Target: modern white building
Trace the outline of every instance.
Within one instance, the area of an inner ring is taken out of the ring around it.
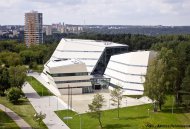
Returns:
[[[147,69],[148,65],[153,58],[155,58],[156,54],[155,52],[151,51],[139,51],[135,52],[131,52],[123,54],[116,55],[112,56],[107,66],[106,70],[104,74],[105,77],[111,78],[110,85],[111,86],[110,89],[112,89],[112,87],[121,87],[123,90],[123,94],[128,95],[142,95],[144,90],[143,84],[145,81],[145,76],[147,72]]]
[[[44,65],[44,69],[41,75],[51,88],[59,89],[60,94],[65,94],[71,89],[72,94],[79,94],[92,92],[102,88],[115,87],[119,84],[120,87],[123,88],[125,94],[143,94],[143,75],[145,75],[150,57],[152,52],[147,51],[126,53],[128,52],[128,46],[111,42],[91,40],[71,39],[62,39],[48,62]]]

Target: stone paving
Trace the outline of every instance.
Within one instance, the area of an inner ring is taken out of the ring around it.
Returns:
[[[79,113],[84,113],[88,112],[88,104],[90,104],[91,103],[93,98],[96,93],[90,93],[90,94],[74,95],[72,95],[72,106],[73,110],[74,110]],[[141,105],[149,103],[151,103],[151,101],[147,100],[146,97],[141,98],[139,99],[128,97],[124,97],[122,100],[120,108],[121,107],[126,107],[130,106]],[[101,93],[101,92],[98,94],[102,94],[104,96],[105,102],[104,106],[103,106],[102,110],[107,110],[117,108],[117,107],[112,105],[113,102],[109,99],[111,99],[110,94],[111,93]],[[64,102],[68,103],[68,95],[63,95],[60,97]],[[71,99],[70,102],[71,104]]]

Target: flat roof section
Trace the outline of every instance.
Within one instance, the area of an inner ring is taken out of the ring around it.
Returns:
[[[70,60],[53,60],[49,61],[46,65],[50,68],[56,67],[70,65],[76,64],[80,64],[84,63],[78,60],[72,59]]]

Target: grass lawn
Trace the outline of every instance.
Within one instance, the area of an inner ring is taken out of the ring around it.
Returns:
[[[37,80],[33,77],[31,76],[27,76],[27,79],[26,79],[34,89],[40,96],[47,96],[54,95],[45,87]]]
[[[20,104],[14,105],[8,101],[5,97],[0,97],[0,103],[4,105],[12,110],[25,120],[31,127],[32,125],[32,128],[37,129],[47,129],[46,125],[42,122],[40,126],[39,127],[38,123],[33,120],[33,115],[35,114],[35,110],[34,109],[27,99],[23,99],[21,100],[22,102]],[[7,118],[3,117],[1,117],[2,115],[0,114],[0,129],[1,129],[1,121],[6,121]],[[8,124],[4,124],[7,125],[5,129],[10,129]]]
[[[19,127],[17,125],[6,113],[1,110],[0,111],[0,129],[19,129]]]
[[[104,129],[149,129],[147,128],[157,129],[154,127],[146,127],[147,124],[160,125],[182,125],[186,124],[190,125],[190,115],[189,113],[185,113],[181,112],[184,111],[179,109],[174,109],[174,114],[170,113],[172,112],[171,107],[167,103],[164,107],[162,112],[155,112],[157,113],[152,112],[152,105],[150,104],[138,106],[129,107],[120,109],[120,117],[118,120],[117,115],[117,110],[108,110],[103,112],[102,121]],[[90,117],[87,112],[86,114],[81,114],[82,124],[82,129],[99,129],[98,120]],[[69,110],[68,116],[72,116],[74,118],[70,120],[68,120],[68,126],[72,129],[79,129],[80,123],[80,119],[78,115],[74,115],[77,113],[70,111]],[[57,111],[56,113],[67,125],[67,120],[63,120],[63,117],[67,116],[67,110],[63,110],[61,111]],[[170,129],[184,129],[186,128],[182,128],[170,127],[169,128]],[[148,115],[148,109],[150,109],[150,113]],[[171,102],[171,98],[169,98],[169,103]],[[165,127],[161,127],[164,129],[169,127]]]

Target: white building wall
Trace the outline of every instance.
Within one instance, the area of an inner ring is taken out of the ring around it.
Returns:
[[[139,51],[137,52],[132,52],[118,55],[112,56],[107,66],[105,73],[105,77],[111,78],[111,80],[110,82],[115,85],[122,87],[124,92],[123,94],[130,95],[142,95],[144,90],[143,84],[145,81],[145,77],[150,59],[152,59],[156,56],[155,52],[149,51]]]

